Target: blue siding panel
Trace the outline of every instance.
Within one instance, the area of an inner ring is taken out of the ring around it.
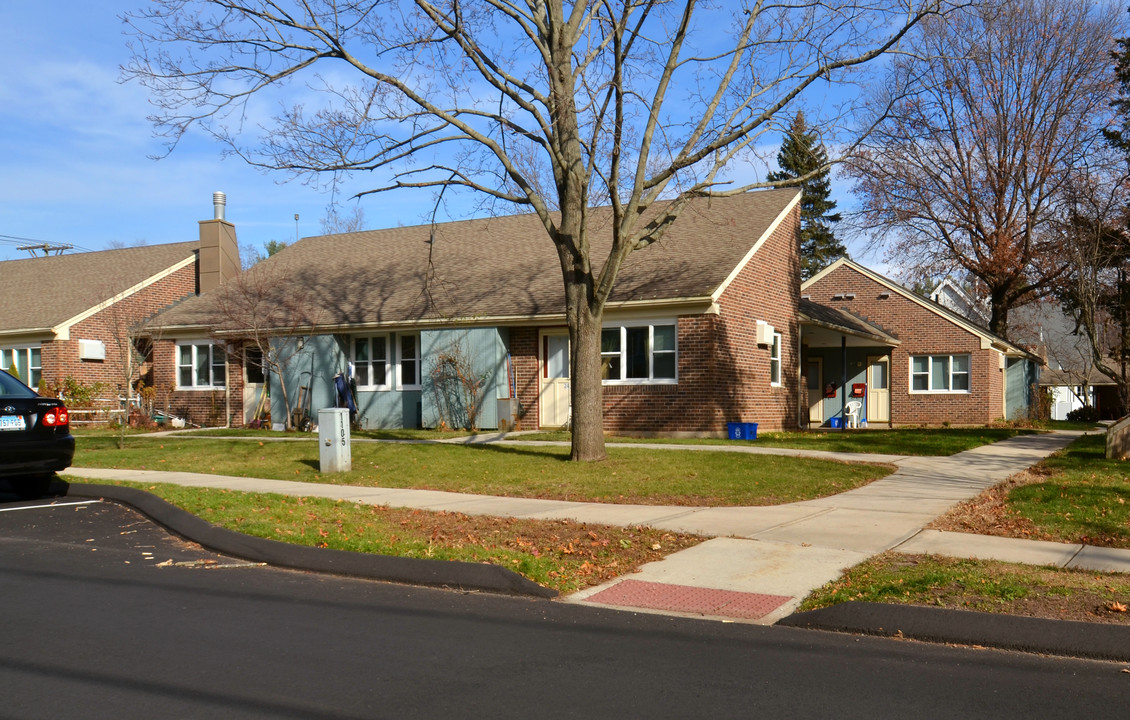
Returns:
[[[477,428],[496,428],[498,424],[496,399],[508,396],[508,383],[506,370],[507,334],[496,327],[458,329],[428,330],[421,331],[422,377],[421,406],[424,427],[438,427],[442,419],[459,428],[467,424],[468,394],[459,392],[457,387],[450,385],[446,391],[436,385],[437,363],[441,356],[459,356],[464,360],[464,374],[482,384],[478,394],[479,406],[476,424]]]

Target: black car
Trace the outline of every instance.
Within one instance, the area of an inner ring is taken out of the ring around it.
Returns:
[[[70,432],[68,411],[61,400],[41,396],[8,373],[0,370],[0,475],[20,497],[35,497],[45,494],[55,472],[65,469],[72,463],[76,441]]]

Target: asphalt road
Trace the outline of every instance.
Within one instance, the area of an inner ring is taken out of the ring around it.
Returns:
[[[272,568],[221,557],[170,536],[135,512],[110,503],[55,499],[54,504],[5,502],[0,495],[0,605],[5,617],[0,642],[0,718],[517,718],[750,718],[1082,718],[1123,716],[1130,693],[1130,677],[1125,664],[1048,658],[1020,653],[947,647],[788,628],[729,624],[572,606],[553,601],[425,589]]]

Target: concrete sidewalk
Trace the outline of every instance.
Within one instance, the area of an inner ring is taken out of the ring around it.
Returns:
[[[1082,432],[1061,432],[1017,437],[946,457],[866,456],[868,461],[893,462],[899,470],[869,485],[836,496],[782,506],[697,508],[674,506],[619,505],[483,496],[433,491],[342,486],[176,472],[71,468],[67,476],[151,482],[328,498],[381,505],[533,519],[559,519],[625,526],[642,525],[707,536],[713,539],[645,566],[638,573],[569,596],[564,601],[628,607],[643,610],[771,624],[793,612],[804,597],[859,562],[886,550],[980,558],[1130,573],[1130,551],[930,531],[922,528],[947,509],[1068,445]],[[757,448],[760,453],[811,455],[811,451]],[[819,453],[839,460],[862,461],[862,455]],[[698,446],[707,451],[726,446]]]

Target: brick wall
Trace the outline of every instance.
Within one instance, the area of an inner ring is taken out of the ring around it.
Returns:
[[[980,337],[874,281],[847,265],[836,268],[803,291],[815,302],[853,312],[898,338],[902,344],[891,349],[890,388],[892,424],[937,424],[945,422],[962,425],[985,424],[1003,416],[1003,397],[1004,379],[998,351],[981,349]],[[927,354],[970,354],[970,393],[910,393],[910,356]],[[833,300],[832,295],[855,293],[854,299]]]
[[[58,386],[69,376],[87,385],[99,382],[106,384],[109,394],[124,392],[123,358],[124,342],[129,330],[176,302],[194,293],[196,282],[194,265],[189,265],[70,327],[70,340],[53,340],[42,343],[41,358],[42,376],[46,386]],[[106,357],[103,361],[81,360],[79,356],[79,340],[101,340],[105,345]],[[150,369],[147,364],[142,370],[142,374]]]
[[[244,373],[242,359],[243,355],[241,346],[233,346],[227,357],[227,389],[177,389],[177,338],[161,338],[153,343],[153,385],[157,390],[155,406],[159,411],[166,411],[193,424],[201,426],[224,426],[226,413],[232,427],[242,427],[244,423],[243,403]]]
[[[678,383],[672,384],[604,386],[604,426],[606,431],[667,434],[724,434],[727,421],[757,422],[764,431],[798,426],[798,326],[797,319],[799,298],[798,211],[794,210],[769,238],[718,300],[719,314],[681,316],[677,319]],[[537,422],[539,354],[537,328],[515,328],[510,331],[510,346],[521,404],[530,410],[523,427],[529,429]],[[772,324],[781,335],[781,385],[770,386],[770,346],[756,344],[756,328],[758,319]]]
[[[539,363],[538,343],[539,331],[537,327],[520,327],[509,329],[509,340],[511,356],[517,390],[517,396],[524,415],[520,420],[520,427],[525,430],[536,429],[539,425],[538,381]]]

